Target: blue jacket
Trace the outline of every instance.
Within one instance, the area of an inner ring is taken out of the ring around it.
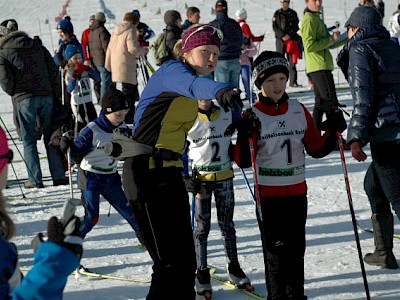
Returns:
[[[102,187],[107,186],[115,188],[118,188],[122,186],[121,178],[118,172],[110,174],[101,174],[90,172],[86,172],[86,176],[87,182],[86,189],[91,190],[96,190]],[[86,126],[82,130],[75,141],[74,145],[71,149],[71,153],[73,157],[77,157],[82,158],[93,150],[93,132],[90,127]],[[103,111],[100,111],[99,117],[93,121],[103,130],[111,134],[115,128],[106,117]],[[104,152],[104,156],[107,157],[107,156]]]
[[[216,19],[209,23],[211,25],[221,30],[223,34],[223,38],[220,45],[220,51],[219,60],[226,60],[239,58],[242,52],[243,34],[239,24],[237,21],[228,17],[227,12],[217,12]]]
[[[375,142],[392,141],[400,138],[400,84],[399,80],[400,60],[400,46],[391,41],[389,32],[382,25],[373,25],[361,29],[350,39],[339,54],[337,62],[348,79],[349,84],[351,88],[354,105],[352,116],[348,127],[347,138],[347,142],[359,141],[364,145],[370,142]]]
[[[0,299],[9,299],[10,288],[9,280],[14,273],[16,269],[18,260],[18,255],[17,250],[14,244],[7,241],[3,238],[0,233]]]
[[[79,266],[79,260],[78,256],[68,249],[56,243],[50,242],[42,242],[39,246],[38,250],[35,254],[34,261],[34,265],[23,280],[21,286],[15,289],[12,295],[12,300],[46,300],[50,299],[54,300],[63,299],[62,294],[67,281],[68,276]]]
[[[85,59],[84,58],[83,49],[81,44],[76,37],[77,36],[73,36],[70,41],[62,41],[60,38],[59,43],[60,46],[61,44],[61,54],[63,61],[64,62],[60,61],[61,57],[55,53],[54,58],[53,56],[54,61],[57,66],[64,65],[67,63],[65,56],[65,49],[67,45],[71,44],[77,47],[80,53],[82,58],[82,62],[84,62]]]
[[[182,130],[183,123],[179,125],[180,122],[188,121],[183,118],[189,118],[189,114],[193,116],[193,123],[197,116],[197,99],[214,99],[218,91],[231,86],[225,83],[215,82],[206,78],[200,77],[188,66],[182,62],[177,60],[170,60],[163,64],[151,77],[143,91],[140,100],[137,105],[134,118],[133,135],[138,141],[147,145],[155,146],[157,144],[160,132],[164,129],[169,133],[175,133],[173,127],[179,126]],[[180,134],[176,134],[165,146],[166,149],[174,150],[174,143],[184,143],[186,137],[182,135],[183,141],[180,138]],[[181,103],[177,105],[177,98],[181,99]],[[182,154],[184,148],[182,147]]]

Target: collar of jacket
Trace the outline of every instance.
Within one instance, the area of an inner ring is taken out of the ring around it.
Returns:
[[[313,14],[321,14],[321,12],[320,11],[316,12],[312,11],[307,8],[306,8],[304,12],[304,13],[308,13],[306,12]]]
[[[286,102],[289,98],[288,94],[286,92],[282,95],[281,99],[278,100],[278,102],[276,102],[272,100],[268,97],[263,96],[260,92],[259,98],[259,101],[267,105],[275,106],[278,105],[278,106],[283,103]]]

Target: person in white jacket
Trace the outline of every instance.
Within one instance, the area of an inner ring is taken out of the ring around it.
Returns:
[[[125,123],[132,124],[135,110],[135,101],[139,100],[138,84],[137,79],[137,68],[136,57],[148,54],[148,48],[140,46],[137,40],[137,30],[135,25],[139,20],[137,16],[131,12],[125,13],[125,15],[122,23],[116,26],[112,33],[106,54],[105,64],[105,68],[111,72],[112,76],[112,81],[115,83],[122,83],[122,91],[127,97],[130,103],[130,110],[125,120]]]

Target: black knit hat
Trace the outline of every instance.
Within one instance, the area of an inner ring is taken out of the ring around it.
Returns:
[[[361,28],[367,27],[371,25],[382,25],[382,19],[381,15],[377,9],[373,7],[367,6],[359,6],[354,9],[349,18],[345,24],[346,29],[349,26]]]
[[[259,90],[264,80],[270,76],[281,72],[285,74],[288,79],[289,75],[288,63],[285,57],[280,53],[272,51],[264,51],[256,58],[252,65],[252,72],[254,83]]]
[[[228,8],[227,1],[223,0],[217,0],[215,4],[215,10],[218,11],[227,11]]]
[[[121,110],[129,109],[130,108],[129,103],[127,98],[123,92],[114,88],[109,88],[105,94],[102,99],[102,109],[105,114],[107,114]]]

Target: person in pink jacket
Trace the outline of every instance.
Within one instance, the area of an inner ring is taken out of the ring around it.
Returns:
[[[252,89],[250,85],[251,79],[251,69],[252,59],[257,53],[257,48],[254,43],[252,39],[248,37],[244,37],[243,42],[242,48],[242,52],[239,59],[241,67],[241,76],[243,85],[245,90],[246,98],[250,103],[254,103],[257,97],[253,93]]]
[[[132,124],[135,110],[135,101],[139,100],[138,84],[137,79],[137,68],[136,57],[148,54],[148,48],[140,46],[137,41],[137,30],[135,24],[138,24],[138,17],[131,12],[125,13],[125,15],[122,23],[116,26],[112,33],[106,54],[105,68],[111,72],[112,76],[112,81],[115,83],[122,83],[122,91],[127,97],[130,102],[130,110],[125,120],[125,123]]]

